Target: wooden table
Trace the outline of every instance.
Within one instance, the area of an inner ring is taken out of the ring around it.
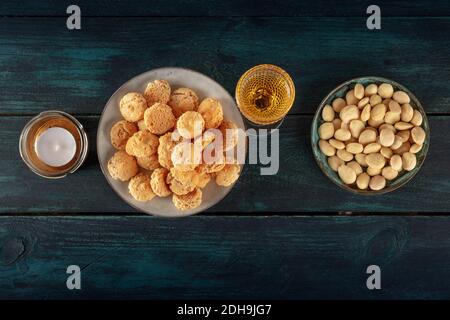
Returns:
[[[268,1],[181,1],[177,4],[164,0],[99,2],[78,0],[82,15],[82,30],[69,31],[66,27],[68,1],[21,1],[3,0],[0,4],[0,191],[0,298],[63,299],[94,298],[290,298],[448,298],[450,291],[450,39],[450,4],[446,1],[378,1],[382,15],[382,29],[370,31],[366,27],[368,1],[283,1],[276,5]],[[123,82],[144,71],[163,66],[188,67],[210,76],[232,93],[239,76],[252,65],[271,62],[287,70],[296,82],[297,100],[280,131],[280,172],[275,176],[259,176],[259,166],[247,165],[239,182],[224,200],[204,213],[184,219],[167,220],[143,215],[124,203],[111,189],[100,171],[95,148],[96,130],[100,114],[108,98]],[[312,116],[321,99],[340,82],[362,75],[378,75],[398,81],[415,93],[427,111],[432,133],[428,157],[421,171],[409,184],[390,194],[368,198],[351,194],[338,188],[323,175],[313,159],[309,134]],[[58,109],[74,114],[85,126],[89,134],[90,150],[86,163],[78,172],[62,180],[50,181],[36,176],[25,167],[18,154],[18,137],[25,123],[41,110]],[[82,290],[68,290],[66,268],[73,263],[82,268]],[[382,290],[368,290],[366,268],[372,264],[379,265],[382,271]]]

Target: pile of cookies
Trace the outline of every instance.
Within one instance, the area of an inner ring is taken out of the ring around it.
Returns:
[[[392,85],[387,83],[379,84],[371,84],[365,87],[361,84],[356,84],[354,88],[347,92],[345,98],[337,98],[332,101],[332,105],[326,105],[322,110],[322,115],[323,122],[318,129],[320,139],[318,143],[320,150],[326,155],[329,166],[336,171],[343,182],[352,187],[360,189],[382,190],[386,186],[387,182],[395,179],[404,171],[411,171],[417,166],[416,154],[421,150],[426,139],[426,132],[422,127],[423,119],[422,114],[411,106],[411,99],[405,91],[395,91]]]
[[[202,190],[213,178],[219,186],[229,187],[238,179],[241,167],[234,159],[230,162],[226,155],[236,147],[238,140],[238,129],[235,124],[224,119],[222,105],[217,99],[209,97],[200,102],[196,93],[188,88],[178,88],[172,92],[170,84],[164,80],[156,80],[149,83],[144,93],[131,92],[124,95],[119,103],[120,113],[124,119],[117,122],[113,125],[110,133],[111,143],[117,150],[108,163],[108,172],[114,180],[127,181],[130,194],[138,201],[151,201],[155,196],[162,197],[171,196],[175,207],[180,210],[188,210],[198,207],[202,201]]]

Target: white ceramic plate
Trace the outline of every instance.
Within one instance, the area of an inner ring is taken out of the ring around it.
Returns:
[[[201,206],[188,211],[181,211],[176,209],[172,202],[172,196],[161,198],[156,197],[147,202],[140,202],[135,200],[128,192],[128,183],[114,180],[109,174],[107,168],[107,162],[116,151],[111,144],[110,139],[110,130],[114,123],[122,119],[119,109],[119,101],[126,93],[134,91],[143,93],[148,83],[157,79],[164,79],[169,82],[173,90],[180,87],[187,87],[193,89],[199,97],[200,101],[207,97],[215,97],[220,101],[223,107],[224,118],[233,122],[241,129],[245,130],[244,122],[232,96],[219,84],[210,78],[200,73],[191,70],[179,68],[161,68],[148,71],[133,78],[121,86],[111,97],[104,108],[102,115],[99,122],[97,136],[97,149],[98,157],[102,171],[108,182],[115,191],[122,199],[135,208],[149,214],[167,217],[177,217],[191,215],[207,209],[219,202],[229,193],[232,187],[220,187],[212,180],[206,187],[202,189],[203,194]]]

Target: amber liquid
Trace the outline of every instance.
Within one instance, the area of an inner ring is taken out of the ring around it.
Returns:
[[[244,116],[249,120],[254,123],[263,125],[266,124],[274,123],[280,120],[287,114],[291,107],[293,102],[294,90],[288,79],[276,72],[269,70],[261,70],[247,76],[245,74],[239,83],[236,91],[239,107]]]

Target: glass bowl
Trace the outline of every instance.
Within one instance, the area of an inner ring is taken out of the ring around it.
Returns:
[[[339,85],[334,89],[323,99],[318,108],[313,119],[311,131],[311,141],[313,154],[318,165],[324,174],[333,182],[340,187],[346,190],[357,194],[366,195],[374,195],[387,193],[397,189],[409,182],[419,171],[424,162],[429,148],[430,140],[430,130],[428,120],[425,112],[419,100],[406,88],[402,85],[394,81],[380,77],[370,76],[366,76],[347,81]],[[345,185],[336,172],[332,170],[328,163],[327,158],[320,150],[318,146],[319,137],[318,132],[319,126],[324,122],[321,115],[323,107],[328,104],[330,105],[334,99],[339,97],[345,99],[345,95],[347,91],[353,89],[357,82],[365,86],[374,83],[378,85],[382,83],[389,83],[394,87],[394,91],[401,90],[407,93],[411,100],[410,105],[421,113],[423,120],[421,127],[426,131],[426,137],[422,149],[416,154],[417,160],[417,164],[415,168],[409,172],[404,170],[393,181],[386,181],[386,186],[381,190],[376,191],[368,189],[366,190],[360,190],[354,185]]]
[[[88,150],[88,140],[86,132],[80,122],[74,117],[67,113],[56,110],[51,110],[49,111],[45,111],[32,118],[25,126],[22,131],[19,140],[19,152],[22,159],[27,166],[36,174],[42,177],[50,179],[56,179],[65,177],[69,173],[73,173],[82,165],[86,158]],[[57,168],[53,171],[49,169],[50,167],[44,164],[40,166],[36,164],[33,155],[32,147],[30,146],[35,142],[31,139],[46,121],[56,118],[62,118],[66,119],[72,123],[75,129],[76,133],[75,139],[79,141],[79,148],[73,160],[66,165]]]

